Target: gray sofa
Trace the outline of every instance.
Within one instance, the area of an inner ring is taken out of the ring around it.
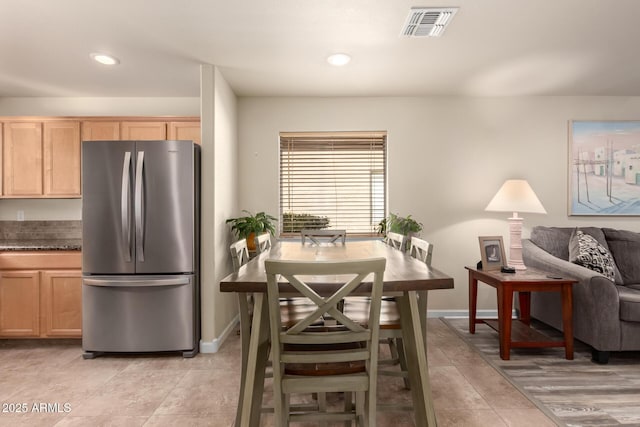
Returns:
[[[615,277],[612,281],[600,273],[569,261],[569,241],[576,242],[572,237],[575,227],[540,227],[534,227],[530,239],[523,239],[523,259],[527,267],[538,268],[566,277],[576,278],[580,282],[573,286],[573,325],[575,338],[593,347],[592,357],[595,362],[607,364],[610,351],[640,351],[640,233],[608,228],[584,227],[578,229],[594,238],[611,253],[615,262]],[[562,331],[560,295],[555,292],[534,292],[531,296],[531,316]]]

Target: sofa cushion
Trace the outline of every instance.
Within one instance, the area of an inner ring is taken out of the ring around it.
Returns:
[[[569,261],[569,240],[576,227],[557,227],[535,226],[531,231],[530,240],[542,249],[558,258]],[[604,234],[600,228],[594,227],[583,227],[578,229],[587,234],[592,236],[602,245],[608,250],[608,246]]]
[[[615,281],[615,266],[613,257],[606,247],[599,243],[593,236],[586,234],[582,230],[575,229],[570,238],[568,247],[569,255],[569,261],[588,268],[602,274],[609,279]]]
[[[620,286],[619,288],[620,308],[620,320],[638,322],[640,322],[640,289],[635,289],[628,287]]]
[[[610,250],[619,269],[622,279],[623,285],[640,284],[640,233],[633,232],[625,230],[619,230],[608,228],[603,228],[604,233]]]

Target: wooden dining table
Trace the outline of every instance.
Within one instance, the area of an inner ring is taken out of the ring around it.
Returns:
[[[299,241],[282,241],[275,244],[270,251],[261,253],[238,270],[224,278],[220,283],[220,292],[237,292],[241,314],[242,365],[240,393],[235,426],[244,427],[259,427],[266,366],[269,354],[269,322],[266,292],[266,275],[264,265],[265,259],[312,261],[354,260],[382,257],[387,259],[384,277],[383,296],[395,296],[399,304],[402,328],[410,381],[416,426],[436,426],[436,420],[431,394],[426,353],[426,331],[427,291],[442,289],[453,289],[453,278],[399,250],[393,248],[378,240],[354,241],[335,244],[303,244]],[[322,281],[307,281],[319,295],[332,295],[344,281],[337,276],[332,279],[323,277]],[[251,325],[242,325],[242,319],[249,319],[247,294],[253,294],[253,312]],[[370,294],[371,280],[367,277],[358,289],[363,295]],[[281,293],[294,292],[287,282],[281,281]]]

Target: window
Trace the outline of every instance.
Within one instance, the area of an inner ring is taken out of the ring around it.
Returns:
[[[280,133],[280,232],[283,237],[296,235],[304,228],[329,229],[346,229],[349,235],[371,236],[376,235],[377,224],[386,216],[386,132],[312,132],[306,133]]]

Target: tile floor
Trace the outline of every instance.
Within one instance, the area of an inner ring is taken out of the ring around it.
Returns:
[[[201,354],[190,360],[175,355],[152,356],[110,356],[84,361],[79,341],[0,340],[0,426],[199,426],[230,427],[233,423],[239,386],[239,336],[232,335],[217,354]],[[556,425],[469,347],[446,325],[438,319],[429,319],[428,327],[429,361],[433,395],[439,426],[532,426],[539,427]],[[410,402],[410,392],[402,388],[400,378],[380,377],[379,399],[389,402]],[[409,413],[385,412],[378,415],[378,426],[414,426]],[[271,415],[264,415],[262,426],[272,426]],[[264,401],[271,400],[267,390]]]

